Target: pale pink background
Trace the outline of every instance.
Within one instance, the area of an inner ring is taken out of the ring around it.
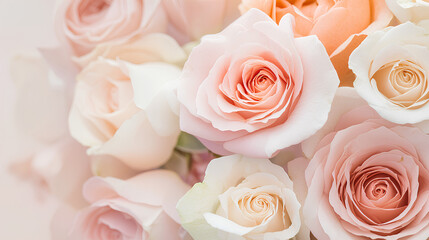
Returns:
[[[24,158],[32,143],[24,139],[14,130],[13,109],[14,86],[9,75],[9,59],[18,52],[33,49],[38,46],[51,46],[56,43],[52,25],[55,0],[0,0],[0,239],[17,240],[50,240],[49,226],[50,219],[58,204],[55,199],[38,197],[36,193],[36,188],[27,182],[23,182],[8,173],[8,165],[15,159]]]

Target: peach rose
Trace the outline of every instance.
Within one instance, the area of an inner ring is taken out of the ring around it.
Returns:
[[[390,121],[401,124],[410,123],[422,128],[425,132],[429,132],[429,47],[429,21],[423,21],[421,26],[409,23],[402,24],[398,26],[370,34],[352,54],[349,63],[350,67],[356,75],[354,86],[358,93],[363,98],[384,118]]]
[[[164,63],[147,63],[139,65],[133,65],[101,58],[90,64],[78,75],[74,101],[70,112],[69,121],[70,131],[73,137],[83,145],[91,147],[87,153],[94,155],[111,155],[121,160],[130,167],[138,170],[142,170],[159,167],[167,161],[175,145],[179,134],[177,101],[174,91],[176,82],[181,70],[175,66]]]
[[[333,106],[332,112],[334,116],[322,132],[315,135],[315,139],[322,139],[315,145],[311,139],[303,143],[303,148],[307,158],[311,159],[305,173],[305,177],[308,188],[308,192],[303,209],[304,219],[314,236],[319,240],[338,239],[381,239],[426,240],[429,233],[429,204],[427,200],[429,196],[429,137],[417,128],[397,125],[384,120],[372,109],[366,104],[355,108],[345,105],[356,99],[360,103],[359,98],[353,89],[339,89],[337,96],[334,101],[338,101],[338,107]],[[307,159],[298,159],[295,161],[303,163]]]
[[[278,23],[285,14],[292,14],[295,18],[296,24],[295,33],[297,37],[312,35],[316,35],[326,48],[342,82],[342,85],[351,85],[353,76],[347,65],[348,59],[350,54],[370,32],[384,28],[391,22],[392,15],[386,5],[384,0],[346,0],[342,1],[326,0],[312,0],[308,1],[300,0],[296,1],[288,0],[242,0],[240,7],[242,14],[252,8],[257,8],[263,11]]]
[[[293,26],[293,16],[287,15],[278,25],[265,14],[257,9],[252,9],[219,34],[206,36],[202,39],[201,44],[194,48],[184,67],[178,87],[178,97],[181,104],[180,119],[181,129],[197,137],[212,151],[221,155],[227,155],[231,153],[238,153],[253,157],[264,158],[271,157],[284,148],[298,143],[307,138],[323,126],[327,118],[332,100],[339,83],[337,75],[321,42],[314,36],[294,39]]]
[[[167,20],[163,9],[161,5],[161,0],[77,0],[63,0],[57,11],[56,26],[57,33],[62,41],[66,41],[71,47],[74,55],[80,56],[89,52],[98,44],[113,41],[118,41],[123,42],[138,34],[142,34],[152,32],[165,32],[167,25]]]
[[[239,17],[238,5],[240,0],[162,0],[165,11],[169,20],[169,34],[175,37],[179,42],[184,43],[195,40],[199,40],[203,35],[216,33],[220,31],[234,20]]]
[[[175,207],[177,202],[186,192],[189,188],[177,175],[172,172],[164,170],[153,170],[155,171],[146,172],[125,181],[113,178],[105,178],[95,177],[88,180],[84,187],[83,192],[87,200],[91,205],[83,210],[76,216],[71,235],[72,239],[91,240],[132,239],[138,240],[151,239],[180,240],[182,232],[179,222],[179,217]]]
[[[212,160],[208,166],[203,183],[198,183],[180,199],[177,205],[182,225],[195,240],[214,240],[218,239],[233,240],[246,240],[261,239],[280,240],[291,239],[297,236],[301,228],[300,204],[293,190],[293,184],[284,170],[279,166],[272,163],[267,159],[252,159],[237,155],[233,155]],[[304,240],[310,237],[298,238]]]

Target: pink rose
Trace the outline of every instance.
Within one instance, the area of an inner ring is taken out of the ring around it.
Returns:
[[[89,207],[83,210],[76,216],[74,225],[71,233],[72,239],[88,240],[133,239],[137,240],[152,239],[179,240],[182,232],[179,222],[179,216],[175,208],[176,204],[181,197],[189,190],[189,186],[182,182],[180,178],[173,172],[164,170],[156,170],[141,174],[125,181],[113,178],[105,178],[95,177],[87,181],[83,190],[84,195],[91,204]]]
[[[98,44],[110,41],[125,41],[138,34],[153,32],[162,32],[166,30],[167,24],[167,20],[159,0],[118,0],[114,1],[110,0],[64,0],[57,12],[56,29],[60,39],[67,42],[71,47],[74,54],[78,56],[88,53]]]
[[[262,12],[253,8],[219,34],[207,36],[202,39],[201,44],[194,48],[183,70],[178,89],[178,97],[181,104],[180,119],[181,129],[197,137],[213,152],[224,155],[238,153],[253,157],[264,158],[274,156],[279,150],[298,143],[307,138],[323,126],[327,118],[332,100],[339,83],[337,75],[321,42],[314,36],[295,38],[293,30],[294,20],[289,14],[278,25]]]
[[[295,35],[300,36],[317,35],[326,48],[337,71],[343,84],[352,85],[353,78],[353,74],[348,68],[348,58],[351,53],[365,38],[367,34],[376,30],[381,30],[390,23],[392,16],[384,0],[344,0],[340,1],[328,0],[299,1],[285,0],[242,0],[239,7],[242,13],[246,12],[252,8],[257,8],[263,11],[267,14],[275,21],[279,23],[282,17],[287,14],[292,14],[296,20],[296,28]]]
[[[340,89],[336,101],[342,106],[333,108],[332,122],[337,116],[342,115],[336,123],[327,125],[327,129],[333,127],[333,131],[327,134],[318,142],[317,147],[310,147],[312,140],[303,143],[305,153],[311,160],[305,172],[305,176],[308,187],[308,192],[304,207],[304,217],[308,226],[318,240],[333,239],[402,239],[425,240],[429,234],[429,161],[429,136],[425,134],[416,128],[398,125],[385,121],[371,108],[367,105],[355,108],[347,113],[348,107],[343,107],[353,98],[358,99],[353,89]],[[321,137],[316,134],[315,138]],[[338,114],[342,112],[347,114]]]

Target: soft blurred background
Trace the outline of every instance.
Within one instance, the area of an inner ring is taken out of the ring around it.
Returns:
[[[56,42],[53,30],[53,11],[56,0],[0,0],[0,7],[0,239],[21,240],[46,240],[50,239],[49,227],[51,218],[56,210],[58,203],[46,194],[41,194],[29,179],[22,179],[12,175],[10,166],[12,162],[23,162],[30,156],[35,146],[34,140],[30,139],[23,133],[16,130],[15,106],[16,92],[15,85],[10,75],[10,60],[17,54],[34,51],[38,47],[44,47],[53,46]]]

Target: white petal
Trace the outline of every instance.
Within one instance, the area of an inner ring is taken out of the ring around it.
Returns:
[[[143,111],[137,113],[130,119],[124,122],[111,139],[102,145],[90,148],[88,151],[89,154],[100,155],[111,155],[116,157],[121,160],[130,167],[137,170],[145,170],[159,167],[160,166],[167,162],[176,144],[179,133],[166,136],[160,136],[153,127]]]

